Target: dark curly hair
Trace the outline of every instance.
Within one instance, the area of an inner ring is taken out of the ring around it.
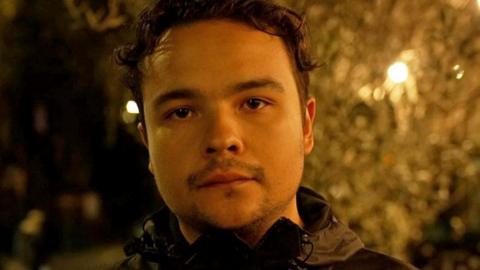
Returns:
[[[136,39],[135,43],[125,45],[115,50],[115,59],[117,64],[126,67],[124,82],[131,91],[139,107],[140,115],[140,121],[144,122],[143,96],[141,91],[142,75],[139,67],[144,58],[152,54],[166,31],[175,26],[203,20],[216,19],[227,19],[246,24],[266,33],[280,37],[286,45],[295,65],[295,77],[299,93],[301,108],[305,108],[305,102],[308,97],[309,72],[317,66],[310,55],[308,43],[306,36],[307,31],[304,17],[285,7],[280,6],[269,0],[161,0],[140,13],[136,31]]]

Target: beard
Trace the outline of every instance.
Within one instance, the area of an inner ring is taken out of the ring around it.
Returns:
[[[223,223],[216,215],[206,211],[197,205],[193,206],[188,213],[184,214],[181,213],[175,214],[181,223],[200,234],[218,231],[218,230],[231,231],[241,240],[249,246],[253,248],[268,230],[282,215],[296,198],[296,189],[290,196],[282,201],[271,202],[267,197],[263,197],[261,201],[255,205],[255,209],[244,213],[237,209],[231,209],[228,224]]]

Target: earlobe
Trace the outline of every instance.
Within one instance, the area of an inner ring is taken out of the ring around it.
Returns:
[[[148,139],[147,135],[146,130],[143,124],[140,122],[139,124],[138,122],[137,129],[138,131],[143,144],[144,144],[144,146],[148,148]]]
[[[154,176],[153,170],[153,166],[151,160],[150,159],[148,165],[148,169]]]
[[[315,98],[311,97],[307,100],[307,101],[305,105],[305,119],[303,128],[304,142],[304,148],[305,154],[309,154],[312,150],[314,145],[313,126],[315,118],[316,108],[316,102]]]

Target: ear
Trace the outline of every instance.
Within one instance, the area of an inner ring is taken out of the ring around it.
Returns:
[[[312,150],[314,145],[313,126],[315,118],[316,108],[316,102],[315,98],[311,97],[306,101],[305,108],[305,118],[303,126],[304,146],[304,151],[307,156]]]
[[[137,129],[139,132],[140,137],[142,141],[142,142],[147,149],[148,149],[148,139],[146,130],[142,123],[141,122],[137,124]],[[148,167],[149,171],[153,174],[153,168],[151,160],[149,158],[149,162]]]
[[[143,124],[140,122],[139,124],[138,122],[137,129],[138,131],[143,144],[144,144],[144,146],[148,148],[148,139],[146,130]]]

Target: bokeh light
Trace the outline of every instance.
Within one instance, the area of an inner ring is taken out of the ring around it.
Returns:
[[[126,109],[128,113],[133,114],[139,114],[139,110],[138,106],[136,102],[132,100],[129,100],[126,105]]]
[[[389,67],[387,73],[390,80],[395,83],[402,83],[406,82],[409,76],[409,70],[407,64],[403,62],[396,62]]]
[[[461,67],[461,66],[457,64],[453,68],[453,70],[455,74],[455,78],[458,80],[462,79],[464,76],[464,71]]]

